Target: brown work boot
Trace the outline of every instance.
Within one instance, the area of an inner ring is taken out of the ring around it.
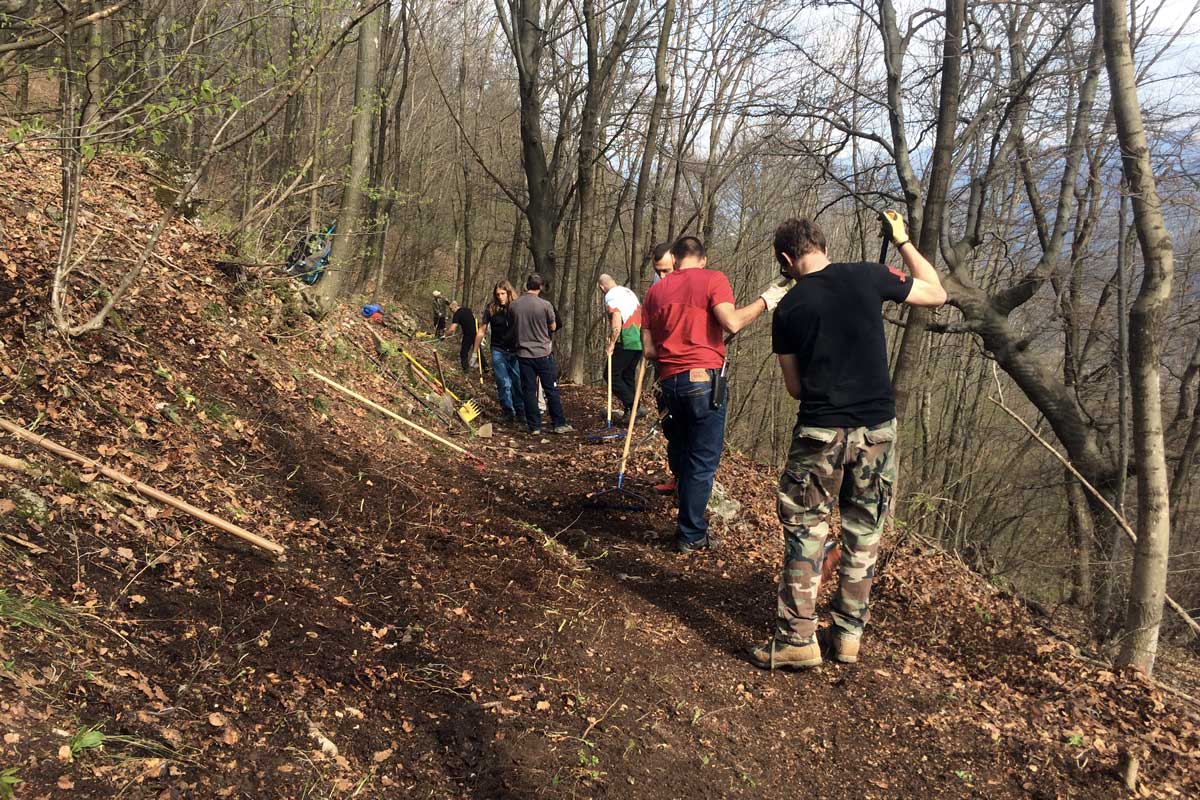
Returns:
[[[820,647],[816,642],[802,645],[795,645],[776,639],[774,636],[764,644],[752,649],[749,654],[751,662],[761,668],[772,670],[785,668],[790,669],[801,669],[819,666],[822,662]]]
[[[828,640],[829,648],[833,660],[842,663],[857,663],[859,654],[861,637],[850,635],[840,631],[835,631],[830,633]]]

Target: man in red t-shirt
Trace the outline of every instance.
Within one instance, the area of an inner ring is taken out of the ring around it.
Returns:
[[[679,553],[712,548],[705,515],[714,476],[722,454],[726,412],[720,376],[725,357],[724,334],[735,334],[762,314],[774,308],[787,291],[786,285],[773,285],[751,304],[736,309],[733,292],[724,273],[708,269],[703,243],[693,235],[678,239],[671,249],[676,268],[648,289],[643,308],[643,347],[645,358],[657,360],[659,384],[669,413],[663,424],[668,441],[668,459],[678,484],[678,521],[674,547]]]

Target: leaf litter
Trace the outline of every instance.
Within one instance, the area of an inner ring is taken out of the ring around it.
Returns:
[[[200,523],[5,439],[0,452],[37,465],[37,475],[4,471],[0,527],[49,551],[38,556],[0,542],[0,581],[6,597],[43,610],[44,625],[0,612],[0,771],[19,777],[21,796],[41,797],[58,788],[80,798],[202,797],[395,796],[762,797],[803,790],[820,797],[1118,797],[1124,755],[1143,758],[1142,796],[1200,796],[1200,738],[1195,707],[1132,673],[1118,673],[1085,656],[1069,632],[1053,635],[1023,605],[948,557],[892,532],[881,567],[863,662],[798,675],[755,671],[742,653],[769,632],[780,547],[771,471],[730,454],[717,477],[743,510],[723,527],[721,551],[682,559],[670,553],[670,501],[657,497],[644,516],[584,509],[581,500],[610,478],[619,455],[565,436],[539,442],[505,429],[481,447],[488,468],[477,470],[326,390],[304,374],[312,366],[443,435],[468,440],[395,385],[405,367],[381,356],[351,309],[319,325],[289,314],[288,285],[229,268],[219,236],[181,219],[172,224],[134,294],[99,335],[67,343],[46,328],[47,264],[54,261],[56,171],[51,158],[29,151],[0,159],[0,254],[0,414],[287,546],[278,562]],[[78,234],[99,252],[121,252],[150,229],[159,213],[145,160],[108,154],[94,162]],[[83,314],[121,265],[100,260],[80,270],[71,289]],[[636,452],[627,480],[646,494],[664,469],[660,438]],[[563,387],[569,416],[597,419],[603,398],[591,388]],[[431,344],[404,342],[417,357],[431,360]],[[1184,664],[1177,680],[1194,688],[1197,671]],[[117,182],[125,198],[101,188]]]

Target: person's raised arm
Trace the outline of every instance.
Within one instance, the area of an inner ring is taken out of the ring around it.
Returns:
[[[937,307],[943,305],[948,298],[936,269],[918,250],[909,238],[903,218],[897,212],[888,210],[882,213],[880,218],[884,235],[889,237],[899,252],[907,269],[911,273],[913,284],[904,302],[909,305],[927,307]]]
[[[732,302],[723,302],[713,306],[713,312],[726,333],[735,334],[747,326],[765,312],[773,310],[788,291],[790,278],[782,278],[775,282],[751,303],[741,308],[736,308]]]

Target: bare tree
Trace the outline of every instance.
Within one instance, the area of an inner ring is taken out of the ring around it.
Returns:
[[[1165,224],[1155,180],[1147,136],[1144,128],[1124,2],[1116,0],[1095,0],[1095,26],[1102,32],[1106,65],[1126,184],[1129,189],[1143,262],[1143,281],[1130,313],[1129,348],[1138,497],[1138,539],[1135,549],[1133,579],[1119,661],[1151,673],[1154,667],[1165,600],[1170,537],[1169,480],[1165,451],[1160,377],[1163,328],[1170,301],[1174,265],[1173,246]]]
[[[361,267],[359,259],[362,252],[363,224],[368,201],[368,185],[373,147],[372,132],[379,104],[378,87],[383,8],[377,8],[366,16],[358,35],[354,103],[354,112],[351,119],[352,141],[349,170],[343,187],[337,230],[330,258],[329,274],[318,284],[317,295],[327,301],[337,299],[345,289],[353,286]]]

